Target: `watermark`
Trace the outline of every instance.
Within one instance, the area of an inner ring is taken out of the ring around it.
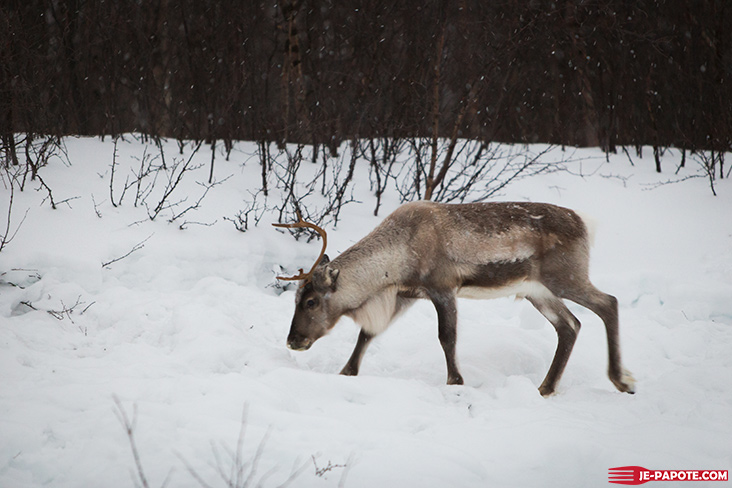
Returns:
[[[651,481],[728,481],[728,470],[651,470],[638,466],[625,466],[623,467],[610,468],[608,472],[609,483],[629,485],[639,485]]]

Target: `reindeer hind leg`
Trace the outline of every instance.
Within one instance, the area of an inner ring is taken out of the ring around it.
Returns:
[[[608,377],[620,392],[635,393],[635,381],[631,373],[622,366],[619,337],[618,300],[613,296],[602,292],[588,282],[580,291],[567,294],[566,298],[575,302],[582,306],[587,308],[600,317],[605,325],[608,344],[609,361],[608,366]]]
[[[438,317],[438,329],[439,339],[446,357],[447,367],[447,384],[452,385],[462,385],[464,382],[457,365],[456,354],[457,324],[457,318],[456,297],[452,293],[445,292],[443,293],[431,293],[430,298],[436,309]]]

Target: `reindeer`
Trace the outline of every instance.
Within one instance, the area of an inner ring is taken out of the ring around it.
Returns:
[[[460,385],[464,382],[456,363],[457,297],[483,299],[515,295],[528,300],[554,327],[558,335],[558,345],[549,370],[539,389],[543,397],[553,394],[564,370],[580,329],[580,323],[563,302],[565,298],[589,309],[601,318],[606,328],[609,356],[608,375],[615,387],[622,392],[634,393],[634,378],[621,365],[617,298],[595,289],[588,277],[590,239],[585,221],[572,210],[548,204],[534,203],[495,203],[443,204],[426,201],[403,204],[368,235],[330,262],[325,252],[328,237],[323,229],[302,219],[292,224],[272,224],[278,227],[315,229],[322,237],[324,247],[309,272],[277,279],[302,281],[296,293],[296,306],[287,341],[291,350],[307,350],[318,339],[329,332],[345,314],[361,327],[355,349],[340,374],[357,376],[367,345],[417,299],[429,299],[435,306],[438,318],[438,336],[447,361],[447,385]]]

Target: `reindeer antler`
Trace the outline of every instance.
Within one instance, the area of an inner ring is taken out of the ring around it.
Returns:
[[[301,267],[298,275],[291,277],[282,277],[278,276],[277,279],[281,280],[290,281],[305,280],[305,283],[310,280],[313,273],[323,257],[327,246],[327,234],[325,230],[315,224],[304,221],[299,211],[297,211],[298,222],[287,224],[272,224],[273,226],[283,228],[310,228],[315,230],[322,238],[323,242],[321,252],[310,270],[306,274]]]

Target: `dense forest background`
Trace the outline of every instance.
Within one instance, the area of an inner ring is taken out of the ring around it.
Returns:
[[[0,6],[0,132],[6,149],[14,145],[18,133],[104,135],[138,132],[152,136],[227,142],[238,140],[326,144],[334,148],[347,139],[377,137],[461,137],[485,141],[534,142],[601,147],[611,152],[619,145],[646,145],[726,152],[732,145],[732,8],[726,0],[685,2],[654,0],[612,1],[415,1],[367,0],[344,2],[332,0],[232,1],[33,0],[3,2]]]

